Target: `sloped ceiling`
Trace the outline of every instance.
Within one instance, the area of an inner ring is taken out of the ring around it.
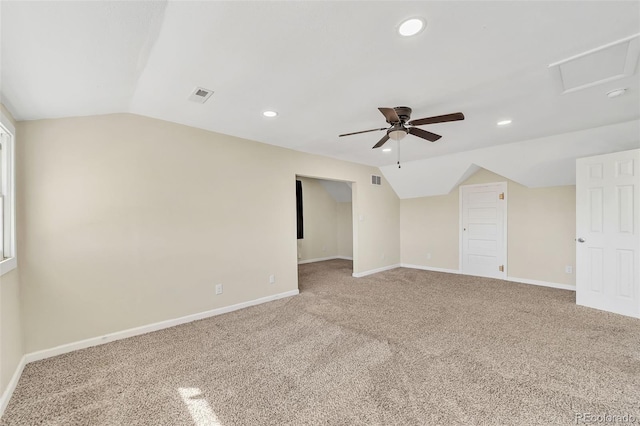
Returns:
[[[404,163],[400,167],[394,166],[383,166],[381,170],[400,198],[411,198],[447,194],[481,168],[486,169],[528,187],[575,185],[575,159],[600,154],[639,148],[640,120],[622,123],[526,141],[490,147]]]
[[[640,33],[640,1],[552,2],[548,1],[338,2],[191,2],[175,1],[5,2],[0,3],[1,43],[0,99],[19,120],[126,112],[139,114],[303,151],[379,167],[401,197],[445,193],[475,164],[531,186],[567,184],[568,165],[578,156],[611,151],[611,145],[638,146],[640,105],[637,57],[633,62],[634,74],[563,95],[547,65]],[[337,134],[385,126],[377,107],[412,106],[414,118],[463,111],[466,121],[426,126],[444,138],[433,144],[408,135],[401,143],[402,170],[394,168],[399,148],[391,143],[392,153],[370,149],[382,135],[374,132],[340,139]],[[427,29],[413,38],[403,38],[395,31],[401,20],[416,15],[427,20]],[[186,100],[196,85],[215,91],[204,105]],[[589,145],[590,149],[567,135],[590,139],[618,137]],[[619,87],[628,88],[626,95],[609,100],[604,94]],[[280,113],[274,120],[260,115],[267,108]],[[500,129],[495,122],[506,117],[514,122]],[[589,72],[611,64],[591,62]],[[602,131],[616,125],[622,126],[603,135]]]
[[[336,181],[322,180],[318,180],[321,184],[334,200],[338,202],[352,202],[352,192],[350,184],[346,182]]]
[[[17,120],[26,120],[102,114],[130,111],[130,103],[161,27],[166,6],[166,2],[65,2],[61,1],[41,2],[13,2],[1,1],[0,6],[1,30],[0,79],[1,99]]]

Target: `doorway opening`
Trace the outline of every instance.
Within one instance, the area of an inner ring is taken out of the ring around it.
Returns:
[[[296,175],[297,239],[297,261],[298,265],[339,259],[348,261],[349,275],[353,274],[354,233],[353,212],[353,182],[308,177]],[[341,262],[342,267],[346,266]]]

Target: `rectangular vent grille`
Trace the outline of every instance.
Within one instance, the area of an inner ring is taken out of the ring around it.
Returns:
[[[200,87],[196,87],[191,94],[188,99],[191,101],[199,103],[203,103],[207,101],[211,96],[214,92],[211,90]]]
[[[371,184],[374,185],[381,185],[381,176],[371,175]]]

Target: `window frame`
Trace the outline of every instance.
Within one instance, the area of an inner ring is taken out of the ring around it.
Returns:
[[[3,175],[0,181],[1,188],[0,189],[3,196],[3,213],[2,217],[4,221],[2,234],[4,239],[2,246],[4,258],[0,258],[0,277],[17,267],[16,219],[15,200],[15,127],[7,116],[0,110],[0,132],[8,134],[8,138],[4,138],[0,142],[2,145],[0,152],[0,161],[2,164],[0,171]]]

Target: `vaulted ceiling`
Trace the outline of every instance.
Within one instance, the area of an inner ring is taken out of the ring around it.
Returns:
[[[174,1],[0,2],[1,26],[1,100],[19,120],[130,112],[303,151],[379,167],[402,198],[446,193],[475,167],[483,167],[529,186],[570,184],[575,157],[640,147],[640,106],[637,50],[640,31],[640,1],[552,2],[548,1],[346,2],[200,2]],[[389,141],[390,152],[370,148],[384,135],[384,131],[339,138],[338,134],[386,126],[378,107],[411,106],[415,118],[462,111],[466,120],[423,127],[444,137],[433,144],[409,135],[400,142],[402,169],[397,169],[398,144]],[[426,29],[412,38],[398,35],[397,27],[407,17],[420,17],[427,21]],[[628,40],[571,64],[563,73],[549,65],[621,40]],[[196,86],[215,91],[204,105],[187,100]],[[588,83],[611,78],[605,82],[564,94],[568,82]],[[605,93],[618,88],[627,88],[625,95],[609,99]],[[265,109],[279,112],[275,119],[262,116]],[[513,122],[501,128],[495,122],[508,118]]]

